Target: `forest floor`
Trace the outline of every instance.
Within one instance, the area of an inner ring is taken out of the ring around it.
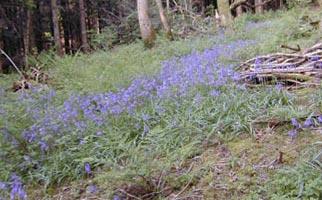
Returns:
[[[26,190],[29,199],[228,199],[322,199],[322,131],[319,117],[322,113],[322,87],[288,91],[280,87],[264,85],[251,89],[237,82],[238,74],[234,69],[241,63],[256,56],[274,52],[289,51],[279,47],[283,45],[309,47],[321,40],[321,32],[310,24],[310,20],[321,19],[322,14],[301,8],[288,11],[269,12],[264,15],[246,15],[237,20],[229,30],[169,42],[160,37],[152,50],[145,50],[140,42],[106,51],[98,51],[88,55],[83,54],[59,58],[48,53],[40,56],[37,62],[44,67],[50,78],[48,86],[35,86],[29,91],[13,93],[4,89],[10,87],[17,75],[0,75],[0,150],[0,198],[8,199],[15,183],[21,181],[24,186],[17,188]],[[20,177],[12,180],[13,173]]]

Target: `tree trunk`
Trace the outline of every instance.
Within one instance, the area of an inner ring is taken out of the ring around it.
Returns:
[[[217,0],[217,4],[220,17],[220,22],[222,26],[227,26],[231,23],[232,19],[232,14],[231,16],[229,1],[227,0]]]
[[[89,46],[87,38],[86,20],[86,13],[85,9],[84,0],[79,0],[80,17],[80,21],[81,35],[81,39],[82,47],[84,51],[84,52],[88,52],[89,48]]]
[[[284,6],[284,4],[283,0],[280,0],[279,3],[279,7],[281,10]]]
[[[48,33],[51,33],[51,20],[52,22],[51,15],[51,9],[50,5],[46,4],[46,2],[42,1],[36,1],[38,6],[37,5],[38,13],[38,18],[37,16],[38,23],[40,26],[39,30],[35,33],[37,33],[36,37],[40,38],[40,42],[39,40],[38,43],[39,51],[45,50],[49,50],[52,45],[51,40]]]
[[[193,12],[192,0],[190,0],[187,2],[188,6],[188,11]]]
[[[26,15],[26,25],[23,38],[24,42],[24,65],[27,69],[28,65],[28,56],[31,48],[30,45],[31,34],[32,18],[32,14],[30,8],[27,8]]]
[[[236,8],[236,13],[237,17],[241,16],[243,13],[243,9],[241,5]]]
[[[141,36],[143,40],[146,47],[151,48],[154,44],[155,36],[156,38],[155,33],[153,29],[151,21],[149,17],[148,10],[148,0],[137,0],[138,14],[139,23],[140,27]]]
[[[57,4],[57,0],[51,0],[52,19],[53,24],[54,36],[54,40],[57,52],[58,55],[61,56],[63,55],[63,52],[60,38],[59,21],[59,10]]]
[[[35,26],[35,13],[33,9],[31,12],[30,18],[29,31],[29,53],[33,55],[36,55],[38,53],[38,49],[37,47],[35,34],[38,28],[36,24]]]
[[[91,14],[89,18],[90,24],[90,29],[94,32],[92,33],[99,34],[100,34],[99,17],[98,7],[98,3],[95,1],[91,9]]]
[[[319,0],[318,2],[320,6],[321,8],[322,6],[322,0]]]
[[[262,14],[264,12],[263,5],[263,0],[255,0],[255,12],[259,14]]]
[[[164,10],[162,3],[162,0],[156,0],[156,2],[159,12],[161,21],[166,33],[167,38],[171,40],[173,40],[173,36],[166,16]]]
[[[170,12],[170,0],[166,0],[166,1],[167,14],[171,13]]]
[[[2,29],[0,29],[0,49],[4,50],[4,45]],[[3,73],[2,64],[2,56],[0,56],[0,73]]]
[[[205,16],[205,11],[206,5],[204,0],[202,0],[200,6],[201,6],[201,10],[202,16]]]

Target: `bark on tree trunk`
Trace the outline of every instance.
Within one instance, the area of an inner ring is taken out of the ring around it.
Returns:
[[[279,3],[279,7],[280,9],[284,7],[284,3],[283,0],[280,0]]]
[[[262,14],[264,12],[263,5],[263,0],[255,0],[255,12],[259,14]]]
[[[188,11],[193,12],[192,1],[193,0],[190,0],[187,2],[188,6]]]
[[[63,54],[62,46],[61,43],[60,38],[59,21],[59,10],[57,4],[57,0],[51,0],[52,20],[53,24],[54,36],[54,40],[58,55],[62,56]]]
[[[34,17],[35,16],[34,11],[31,11],[30,19],[29,32],[29,53],[33,55],[35,55],[39,52],[38,51],[36,43],[35,32],[36,32],[34,28],[35,28]]]
[[[173,40],[173,37],[170,26],[169,25],[168,20],[164,12],[164,7],[163,9],[162,1],[160,0],[156,0],[156,2],[159,12],[161,21],[166,33],[167,38],[171,40]]]
[[[322,6],[322,0],[319,0],[318,2],[320,6],[321,8]]]
[[[220,22],[222,26],[227,26],[231,23],[232,19],[232,14],[231,16],[229,1],[227,0],[217,0],[217,4],[220,17]]]
[[[90,26],[92,30],[93,30],[95,34],[100,34],[99,18],[98,9],[98,4],[95,0],[94,6],[93,4],[92,12],[90,18]]]
[[[170,12],[170,0],[166,0],[166,6],[168,15]]]
[[[151,21],[149,17],[148,10],[149,6],[148,5],[148,0],[137,0],[138,14],[139,23],[140,27],[141,36],[143,40],[146,47],[151,48],[154,44],[155,37],[155,33],[153,29]]]
[[[200,5],[201,7],[201,12],[204,17],[205,15],[205,11],[206,5],[205,7],[205,2],[206,1],[202,0]]]
[[[242,6],[238,6],[236,9],[236,13],[237,17],[241,16],[243,14],[243,10]]]
[[[86,20],[86,13],[85,9],[84,0],[79,0],[80,17],[80,21],[81,35],[81,39],[82,47],[85,53],[89,51],[89,46],[87,37]]]
[[[2,35],[3,33],[2,34],[2,29],[0,29],[0,49],[4,50],[4,43]],[[2,59],[0,57],[0,73],[3,73],[2,63]]]
[[[32,14],[30,9],[28,8],[27,7],[26,16],[26,25],[23,38],[24,42],[24,65],[27,69],[28,65],[28,60],[27,56],[29,55],[30,45],[30,40],[32,21]]]

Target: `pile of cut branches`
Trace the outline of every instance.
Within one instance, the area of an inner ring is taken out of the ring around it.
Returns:
[[[249,60],[239,66],[238,69],[241,75],[241,81],[251,87],[260,84],[266,84],[270,85],[275,84],[280,84],[286,87],[294,87],[299,88],[311,86],[319,86],[321,81],[322,75],[322,43],[318,43],[312,47],[302,51],[299,47],[299,45],[297,49],[285,46],[282,46],[297,52],[292,53],[277,53],[261,56],[256,57]]]

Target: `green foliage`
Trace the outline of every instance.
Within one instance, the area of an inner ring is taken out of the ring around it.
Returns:
[[[314,0],[287,0],[287,4],[289,8],[299,7],[301,8],[306,7],[310,4],[314,2]]]
[[[53,63],[51,58],[46,66],[51,72],[50,74],[55,78],[54,85],[58,88],[62,89],[67,93],[74,91],[80,91],[84,92],[95,91],[105,91],[114,90],[119,87],[128,85],[135,76],[154,74],[159,70],[161,61],[174,56],[178,56],[190,53],[193,50],[200,50],[211,46],[216,43],[212,37],[208,36],[207,37],[197,38],[193,38],[186,40],[169,41],[165,38],[159,37],[155,48],[148,50],[145,49],[141,41],[128,45],[123,45],[111,50],[99,50],[89,55],[77,54],[73,56],[66,56],[63,58],[57,58]]]
[[[301,199],[305,200],[322,199],[322,160],[321,141],[314,147],[317,152],[312,155],[312,152],[309,160],[302,161],[295,167],[287,168],[280,170],[274,175],[266,186],[267,191],[269,199],[279,200],[280,199]]]
[[[16,148],[10,147],[1,133],[0,138],[0,180],[8,180],[11,171],[15,171],[25,175],[25,180],[33,185],[41,185],[47,189],[66,182],[86,178],[83,168],[85,163],[90,162],[95,170],[95,181],[112,190],[125,182],[135,182],[138,176],[148,177],[160,172],[183,168],[184,162],[201,153],[203,149],[203,142],[213,137],[220,138],[222,142],[233,139],[242,134],[252,138],[255,132],[252,122],[259,117],[273,118],[288,120],[294,116],[303,117],[321,107],[321,91],[310,98],[310,107],[300,108],[296,103],[298,95],[281,91],[273,87],[247,90],[233,84],[219,88],[221,95],[213,97],[208,95],[208,88],[196,88],[185,99],[162,101],[150,101],[139,107],[133,115],[124,114],[111,119],[109,123],[99,129],[93,123],[83,135],[83,140],[79,141],[78,132],[71,132],[58,139],[54,150],[44,153],[31,146],[19,142],[19,137],[22,130],[31,125],[31,116],[26,115],[26,110],[48,106],[42,96],[49,89],[44,87],[40,94],[33,97],[33,101],[23,103],[19,101],[19,94],[4,92],[0,99],[0,109],[4,108],[7,112],[0,116],[0,127],[10,127],[9,132],[18,142]],[[159,71],[161,62],[174,56],[180,56],[216,45],[238,40],[257,40],[257,43],[240,51],[235,61],[222,58],[224,63],[234,64],[257,55],[278,50],[280,44],[308,44],[315,40],[317,32],[313,31],[310,35],[294,35],[297,31],[296,25],[298,18],[296,9],[288,12],[268,13],[262,16],[244,15],[233,24],[233,31],[226,31],[225,38],[220,41],[209,34],[171,42],[160,36],[152,50],[145,50],[141,41],[128,45],[123,45],[113,49],[106,49],[115,42],[116,36],[106,37],[114,30],[108,30],[97,37],[92,45],[105,50],[99,50],[90,55],[80,54],[59,58],[50,53],[39,55],[32,63],[39,63],[47,69],[53,78],[51,85],[57,89],[58,93],[51,104],[59,106],[70,94],[77,93],[85,94],[106,91],[114,91],[121,87],[126,86],[137,76],[152,75]],[[306,164],[300,164],[294,168],[285,168],[272,177],[267,187],[261,188],[271,199],[296,198],[300,193],[303,198],[316,198],[321,184],[321,170],[313,159]],[[167,178],[175,189],[184,187],[189,180],[193,180],[197,177],[188,172]],[[11,76],[5,76],[0,82],[2,87],[7,87]],[[145,124],[150,130],[149,135],[142,137]],[[25,156],[26,152],[38,159],[30,160]],[[148,114],[150,118],[148,121],[143,121],[141,116]],[[164,108],[163,114],[156,110],[157,106]],[[202,99],[198,105],[195,100],[196,95]],[[102,131],[102,136],[95,135],[96,131]],[[231,160],[231,166],[235,168],[235,161]],[[259,199],[263,195],[259,193],[255,199]]]
[[[114,45],[112,44],[118,43],[118,40],[117,35],[110,27],[102,29],[100,34],[94,34],[96,33],[91,34],[90,44],[91,46],[94,50],[105,49],[109,49]]]

